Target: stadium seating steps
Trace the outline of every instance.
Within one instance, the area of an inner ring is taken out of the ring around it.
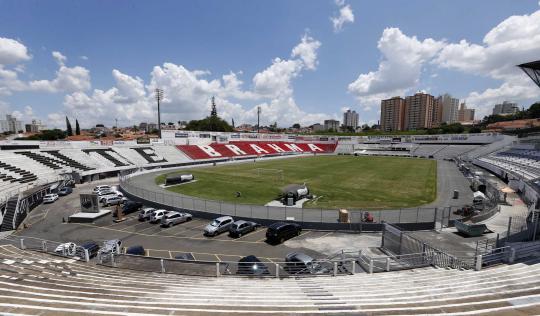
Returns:
[[[51,315],[79,313],[107,314],[172,315],[198,315],[221,314],[248,315],[261,314],[282,315],[301,314],[305,315],[326,313],[355,315],[420,314],[437,314],[450,313],[454,315],[467,314],[515,315],[537,314],[540,309],[540,267],[538,258],[511,265],[501,265],[479,271],[465,271],[430,268],[374,274],[361,274],[334,277],[326,276],[307,278],[266,279],[231,277],[201,277],[142,272],[104,267],[37,252],[21,250],[10,245],[0,246],[0,311],[6,313]]]

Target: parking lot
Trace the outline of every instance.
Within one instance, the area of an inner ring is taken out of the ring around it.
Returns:
[[[121,239],[125,247],[140,245],[144,247],[148,256],[164,258],[173,258],[180,254],[190,254],[197,260],[206,261],[236,261],[240,258],[249,255],[255,255],[263,261],[271,262],[282,261],[286,254],[294,251],[306,253],[314,257],[323,258],[344,248],[359,248],[363,246],[377,246],[380,240],[379,235],[359,234],[353,234],[334,232],[303,230],[300,236],[291,239],[279,245],[272,245],[265,242],[266,227],[262,227],[239,238],[232,238],[226,232],[213,237],[203,236],[203,229],[211,221],[195,218],[188,222],[178,224],[169,228],[163,228],[158,223],[152,224],[147,221],[142,222],[138,221],[138,213],[132,213],[125,216],[126,220],[115,224],[113,216],[106,216],[93,223],[67,223],[67,217],[80,210],[79,193],[90,193],[96,183],[78,185],[72,194],[61,197],[55,203],[38,205],[29,215],[21,229],[14,234],[29,239],[36,238],[58,242],[74,242],[78,244],[90,240],[98,242],[110,239]],[[98,184],[115,184],[111,181],[103,181]]]

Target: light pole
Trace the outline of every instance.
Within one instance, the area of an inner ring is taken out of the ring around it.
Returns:
[[[159,136],[160,140],[162,136],[161,130],[161,126],[160,111],[160,102],[163,98],[163,93],[164,95],[163,89],[157,88],[155,90],[155,98],[157,102],[158,110],[158,126]]]
[[[257,133],[259,133],[260,125],[260,120],[261,108],[259,105],[257,108]]]

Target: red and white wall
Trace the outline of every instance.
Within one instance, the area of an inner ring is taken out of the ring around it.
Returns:
[[[177,148],[193,159],[227,158],[230,157],[255,156],[260,156],[293,153],[333,153],[337,145],[329,143],[301,143],[279,142],[265,142],[259,141],[255,142],[243,141],[237,141],[228,143],[213,143],[206,145],[178,145]]]

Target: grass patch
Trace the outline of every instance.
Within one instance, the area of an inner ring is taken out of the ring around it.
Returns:
[[[265,204],[279,195],[283,186],[294,183],[306,183],[314,195],[321,196],[317,201],[303,205],[308,208],[343,208],[382,209],[418,206],[432,202],[436,197],[436,185],[437,169],[435,160],[415,159],[392,157],[317,156],[291,159],[282,159],[189,169],[161,175],[156,178],[156,184],[163,184],[167,175],[187,173],[195,174],[197,182],[168,188],[167,190],[192,196],[214,200],[248,204]],[[272,172],[257,173],[257,168],[283,170],[283,179]],[[237,191],[241,192],[241,198],[234,197]]]

